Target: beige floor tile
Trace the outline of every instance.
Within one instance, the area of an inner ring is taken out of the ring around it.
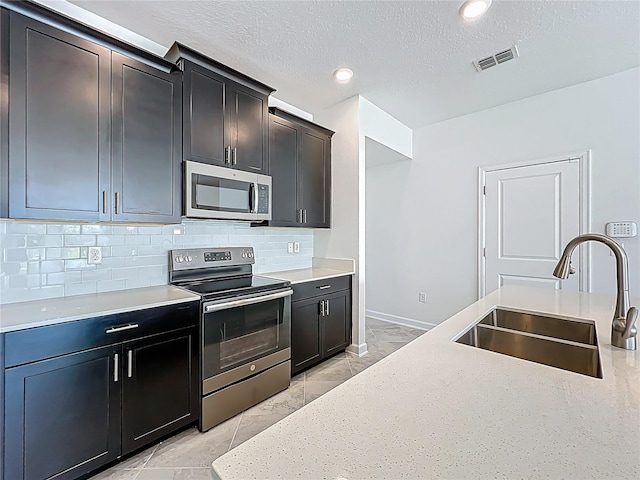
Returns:
[[[289,415],[285,414],[267,414],[265,415],[243,415],[242,419],[238,428],[231,447],[232,449],[236,447]]]
[[[212,480],[213,476],[212,477],[211,467],[205,467],[203,468],[179,469],[143,469],[140,473],[136,480]]]
[[[141,470],[120,470],[113,468],[111,468],[89,478],[89,480],[135,480]]]
[[[287,415],[295,411],[304,405],[304,381],[291,384],[289,388],[269,398],[244,412],[245,416],[272,414],[282,414]]]
[[[306,383],[318,381],[343,381],[348,380],[352,376],[348,361],[345,356],[344,358],[332,358],[308,370],[306,376]]]
[[[344,381],[305,381],[305,405],[316,399],[342,383]]]
[[[157,468],[161,467],[182,468],[209,467],[216,458],[227,452],[242,415],[238,415],[204,433],[200,433],[197,429],[192,428],[160,444],[147,464],[145,468]]]
[[[158,444],[155,444],[150,447],[130,457],[115,465],[113,468],[118,469],[138,469],[143,467],[148,461],[151,457],[156,448],[157,448]]]

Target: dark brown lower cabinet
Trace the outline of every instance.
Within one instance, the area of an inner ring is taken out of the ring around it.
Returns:
[[[63,356],[6,370],[5,433],[5,479],[41,480],[54,477],[58,479],[74,479],[118,458],[121,454],[120,427],[120,398],[121,394],[119,364],[122,348],[118,345]]]
[[[199,302],[195,301],[7,333],[0,340],[4,340],[4,419],[4,480],[70,480],[80,478],[125,455],[198,420],[199,389],[198,334]],[[68,352],[73,346],[81,351]]]
[[[302,299],[296,295],[296,285],[294,285],[294,299],[292,303],[291,350],[292,375],[319,363],[323,360],[346,349],[351,340],[351,296],[350,283],[347,281],[348,289]],[[323,288],[325,285],[302,284],[305,291],[315,288]]]
[[[125,343],[123,347],[124,353],[124,366],[122,416],[122,451],[124,455],[164,436],[196,419],[198,408],[198,382],[196,365],[198,360],[197,345],[197,329],[194,328]]]

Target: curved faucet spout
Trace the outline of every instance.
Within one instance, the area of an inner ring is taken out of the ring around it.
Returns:
[[[607,245],[614,253],[616,260],[617,284],[617,297],[612,329],[612,344],[617,347],[635,350],[637,345],[634,326],[637,313],[629,310],[629,292],[628,263],[626,253],[620,245],[605,235],[591,233],[577,236],[567,244],[554,270],[553,275],[562,279],[566,279],[572,271],[570,263],[570,259],[574,249],[583,242],[590,241],[596,241]]]

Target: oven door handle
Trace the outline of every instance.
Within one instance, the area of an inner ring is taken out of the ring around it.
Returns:
[[[294,291],[290,289],[285,291],[257,297],[249,298],[227,302],[217,304],[209,305],[204,308],[204,312],[207,313],[253,304],[291,296]]]

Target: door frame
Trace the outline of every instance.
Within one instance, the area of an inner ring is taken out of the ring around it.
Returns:
[[[580,212],[579,227],[579,234],[591,232],[591,163],[592,151],[588,149],[548,157],[515,163],[502,164],[478,168],[478,247],[477,251],[478,265],[478,300],[486,295],[486,258],[484,254],[486,245],[486,210],[485,199],[486,173],[495,171],[567,161],[579,161],[579,208]],[[592,292],[591,270],[592,262],[591,246],[588,241],[579,246],[579,291]]]

